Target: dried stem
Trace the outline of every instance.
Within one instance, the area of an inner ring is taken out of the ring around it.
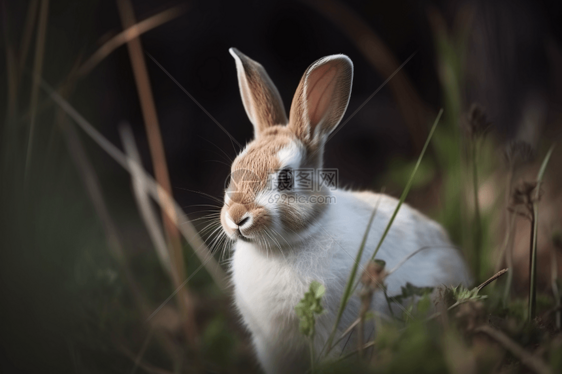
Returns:
[[[513,269],[513,244],[515,232],[514,231],[514,226],[516,215],[510,213],[509,209],[506,209],[506,230],[503,247],[503,251],[508,269]],[[503,297],[503,305],[506,306],[509,299],[513,277],[513,270],[507,276]],[[506,205],[509,206],[509,201],[513,183],[514,168],[511,165],[508,177],[506,196]]]
[[[359,351],[359,349],[351,352],[350,352],[338,359],[338,361],[341,361],[346,359],[358,353]],[[361,347],[361,350],[364,350],[369,348],[375,346],[376,342],[372,341],[366,344]]]
[[[478,291],[479,291],[497,279],[502,276],[509,271],[509,268],[507,268],[501,270],[484,282],[477,287]]]
[[[149,77],[140,40],[137,36],[131,39],[127,43],[130,58],[136,83],[149,144],[155,176],[158,183],[168,195],[172,195],[162,138],[161,135]],[[162,211],[164,227],[168,237],[173,281],[176,287],[180,285],[185,277],[185,267],[179,231],[173,222],[178,218],[170,219],[167,214]],[[194,312],[194,307],[186,287],[176,294],[181,313],[185,320],[185,330],[186,336],[191,343],[195,343],[197,333]],[[116,0],[124,29],[134,26],[136,22],[133,8],[130,0]],[[176,213],[170,205],[166,210]]]
[[[32,0],[29,5],[28,10],[26,17],[24,29],[21,44],[21,48],[18,61],[19,67],[17,76],[16,81],[19,83],[27,58],[28,53],[32,38],[34,27],[36,17],[39,3],[38,0]]]
[[[132,361],[137,366],[142,369],[147,373],[154,374],[174,374],[173,372],[157,367],[141,360],[136,361],[139,356],[135,354],[123,345],[120,346],[120,351]]]
[[[558,278],[558,263],[555,249],[553,248],[551,252],[551,285],[555,302],[555,306],[559,309],[555,313],[555,323],[557,328],[561,330],[562,324],[562,314],[560,309],[562,300],[562,298],[559,287]]]
[[[528,352],[502,332],[488,325],[483,325],[475,329],[475,332],[481,332],[486,334],[491,337],[499,343],[506,349],[520,360],[527,367],[537,373],[542,374],[551,374],[552,372],[548,365],[538,357]]]
[[[102,192],[101,186],[93,167],[88,158],[83,145],[74,127],[69,125],[62,109],[56,115],[56,122],[64,135],[71,157],[74,162],[95,210],[101,222],[109,247],[110,252],[117,262],[119,266],[120,272],[123,276],[143,319],[150,315],[151,308],[135,279],[126,257],[124,253],[124,249],[115,224],[110,214]],[[173,345],[169,338],[160,333],[157,333],[158,341],[173,360],[178,360],[172,352]],[[66,89],[70,89],[67,85]]]
[[[537,233],[538,225],[537,216],[538,210],[533,208],[531,215],[530,228],[531,228],[530,232],[529,271],[530,280],[529,281],[529,295],[528,316],[528,320],[531,321],[535,318],[536,312],[536,249]]]
[[[532,218],[531,225],[532,223],[530,249],[530,271],[529,294],[528,319],[530,321],[534,319],[536,312],[536,290],[537,268],[537,248],[538,226],[538,214],[541,189],[542,180],[547,166],[555,146],[554,143],[547,153],[541,165],[537,178],[536,186],[534,190],[529,193],[533,195],[530,201],[532,204],[530,211]]]
[[[363,357],[364,335],[364,326],[366,315],[369,310],[372,300],[373,294],[373,290],[369,287],[364,287],[361,293],[361,306],[359,314],[358,337],[358,351],[361,358]]]
[[[117,48],[137,38],[142,34],[147,32],[179,16],[185,12],[186,8],[185,6],[176,6],[148,18],[133,25],[116,35],[106,42],[88,59],[82,64],[77,73],[80,76],[86,75],[96,66]]]
[[[7,106],[6,117],[7,123],[14,123],[17,111],[17,98],[18,86],[16,78],[17,72],[17,64],[16,53],[8,35],[9,34],[6,4],[7,3],[3,2],[1,3],[2,9],[2,17],[4,40],[6,56],[6,67],[7,89]]]
[[[133,187],[133,191],[140,213],[156,251],[161,264],[165,272],[170,275],[171,269],[170,258],[162,229],[152,206],[140,167],[142,164],[138,150],[135,144],[134,137],[131,129],[128,124],[122,124],[119,129],[121,137],[128,159],[129,167],[131,171],[131,176]]]
[[[35,123],[36,117],[36,111],[38,100],[40,78],[42,71],[44,52],[48,16],[49,0],[43,0],[41,3],[36,39],[35,59],[33,68],[34,74],[32,82],[32,86],[30,104],[30,109],[31,113],[30,118],[30,123],[25,163],[25,174],[27,175],[31,161]]]
[[[480,210],[479,197],[478,167],[477,161],[478,157],[478,139],[474,139],[471,143],[472,169],[474,208],[474,214],[473,233],[475,242],[473,247],[474,249],[474,273],[476,278],[479,279],[481,271],[482,255],[482,227]]]
[[[193,225],[170,195],[147,173],[143,170],[142,175],[151,196],[160,206],[166,213],[180,231],[206,269],[222,292],[228,289],[226,281],[226,276],[224,272],[213,256],[211,252],[199,235],[197,231]],[[50,96],[76,123],[97,144],[122,167],[130,173],[127,157],[116,147],[112,144],[98,131],[65,100],[46,83],[43,80],[41,83],[42,87]]]

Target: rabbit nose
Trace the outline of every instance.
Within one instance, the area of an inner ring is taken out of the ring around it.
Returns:
[[[248,222],[250,219],[249,215],[244,217],[236,224],[240,227],[243,226],[244,226],[244,224]]]
[[[233,224],[235,230],[236,229],[245,225],[247,226],[251,221],[251,215],[243,204],[235,203],[231,205],[228,211],[228,217]]]

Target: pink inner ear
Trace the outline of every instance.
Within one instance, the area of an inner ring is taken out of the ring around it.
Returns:
[[[332,64],[327,64],[314,70],[308,78],[307,91],[308,115],[311,125],[314,127],[323,119],[327,112],[330,104],[332,100],[337,81],[337,70]]]

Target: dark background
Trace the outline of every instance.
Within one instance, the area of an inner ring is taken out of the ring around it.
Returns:
[[[130,323],[123,310],[134,309],[127,291],[110,283],[100,283],[99,271],[117,268],[104,250],[105,238],[55,124],[52,105],[47,103],[40,115],[49,124],[39,125],[37,144],[46,149],[36,157],[50,161],[43,171],[38,161],[31,191],[26,192],[24,205],[17,205],[20,188],[3,189],[0,256],[1,372],[129,372],[131,359],[124,359],[110,339],[113,321],[140,350],[142,323]],[[369,26],[400,64],[414,54],[403,70],[427,108],[435,115],[446,99],[438,71],[437,47],[429,20],[431,11],[439,11],[449,29],[453,31],[467,6],[473,13],[473,23],[469,30],[466,72],[461,107],[463,114],[475,100],[485,106],[499,142],[522,137],[537,146],[540,139],[559,140],[562,109],[562,1],[419,1],[397,0],[393,1],[348,1],[344,3]],[[245,113],[238,90],[235,65],[227,49],[234,46],[263,65],[278,88],[287,109],[303,72],[315,59],[340,52],[351,57],[355,67],[352,96],[344,121],[388,78],[376,69],[340,28],[305,1],[176,1],[134,0],[137,21],[184,2],[185,14],[140,36],[143,48],[170,72],[243,146],[252,139],[253,129]],[[175,199],[193,219],[207,210],[195,205],[215,203],[200,192],[222,199],[224,183],[238,148],[147,56],[147,62]],[[384,177],[395,159],[415,160],[419,152],[408,129],[395,97],[386,85],[326,146],[325,166],[339,168],[340,186],[378,190],[386,184]],[[152,170],[147,138],[127,49],[122,45],[77,84],[68,101],[111,142],[122,148],[117,126],[124,120],[132,125],[145,168]],[[52,86],[59,87],[72,69],[122,28],[115,1],[107,0],[55,0],[50,3],[42,77]],[[136,213],[129,176],[83,134],[79,133],[96,171],[138,276],[157,304],[169,294],[169,285],[159,271],[154,269],[154,251]],[[18,46],[29,1],[3,0],[2,5],[2,55],[10,43]],[[197,292],[202,317],[211,310],[230,310],[228,301],[211,299],[201,287]],[[29,93],[24,90],[20,106],[22,123],[27,119]],[[6,87],[6,58],[0,56],[1,87]],[[430,115],[416,142],[423,142],[434,117]],[[0,114],[4,117],[8,93],[0,91]],[[29,86],[32,57],[27,60],[23,82]],[[389,186],[387,191],[397,197],[403,185]],[[228,326],[239,326],[236,316],[226,316]],[[3,141],[23,145],[26,136]],[[18,164],[21,159],[6,157],[6,164]],[[166,362],[156,354],[151,355],[152,363]],[[4,183],[13,176],[3,172]],[[41,102],[50,101],[41,91]]]
[[[252,128],[246,116],[239,96],[234,62],[227,49],[235,46],[264,66],[279,89],[287,110],[302,73],[314,60],[329,54],[344,53],[353,60],[355,69],[352,95],[348,110],[348,117],[386,78],[378,73],[340,29],[304,1],[186,1],[187,7],[185,14],[142,35],[143,48],[158,61],[243,145],[252,138]],[[398,1],[388,2],[366,1],[346,1],[346,5],[361,17],[382,40],[400,63],[415,53],[404,69],[421,98],[436,112],[442,99],[436,68],[435,46],[428,20],[428,11],[438,9],[451,26],[463,5],[469,4],[475,13],[468,74],[465,107],[477,100],[487,108],[490,120],[497,128],[501,137],[516,137],[529,95],[538,94],[550,113],[560,109],[556,72],[560,61],[559,47],[562,33],[559,2],[533,1]],[[227,136],[147,57],[149,71],[175,196],[182,205],[189,205],[200,198],[180,189],[202,190],[214,196],[221,196],[229,161],[236,153]],[[394,155],[414,156],[407,130],[389,90],[384,88],[327,144],[326,165],[340,168],[340,179],[343,184],[359,188],[381,187],[376,181]],[[86,57],[122,27],[114,1],[60,1],[52,1],[49,17],[44,76],[55,87],[79,56]],[[120,143],[116,126],[123,120],[130,122],[136,133],[146,167],[151,167],[138,98],[126,47],[121,47],[104,60],[88,77],[79,83],[73,95],[78,109],[116,144]],[[134,5],[138,21],[180,2],[137,0]],[[8,22],[17,34],[17,25],[22,23],[26,1],[7,1],[4,6],[11,13]],[[114,167],[109,160],[104,166],[106,173]]]

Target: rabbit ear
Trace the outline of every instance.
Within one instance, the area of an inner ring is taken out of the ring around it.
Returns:
[[[235,48],[230,48],[229,51],[236,61],[237,72],[241,97],[247,114],[254,127],[256,139],[267,127],[280,124],[284,125],[288,123],[284,106],[278,91],[265,70],[262,65],[251,59],[239,51]]]
[[[337,127],[345,112],[350,98],[353,74],[353,63],[347,56],[339,54],[325,57],[313,63],[305,72],[294,96],[290,112],[289,127],[306,146],[321,147],[330,133]]]

